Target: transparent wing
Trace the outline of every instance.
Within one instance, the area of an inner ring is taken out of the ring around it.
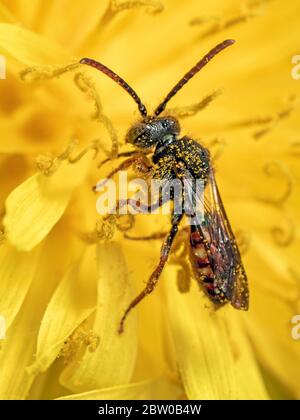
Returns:
[[[206,246],[212,268],[215,276],[223,281],[227,282],[226,286],[227,298],[236,309],[248,310],[248,305],[249,295],[247,277],[242,262],[239,250],[231,227],[223,204],[215,178],[213,170],[210,170],[209,181],[206,187],[205,196],[205,216],[203,221],[200,226],[204,237],[206,240]]]

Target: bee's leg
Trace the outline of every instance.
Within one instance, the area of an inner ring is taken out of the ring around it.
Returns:
[[[132,228],[134,224],[134,215],[128,212],[120,214],[120,209],[126,206],[133,206],[137,212],[136,214],[140,213],[149,214],[159,208],[165,203],[171,199],[160,194],[158,201],[150,205],[141,203],[141,201],[130,198],[117,201],[116,206],[110,210],[108,214],[102,218],[104,223],[112,221],[118,230],[122,231],[126,239],[126,232]],[[116,219],[125,215],[131,216],[131,218],[125,228],[121,225],[116,222]],[[143,240],[152,239],[158,239],[166,236],[166,234],[160,232],[148,237],[144,237]],[[128,239],[134,239],[136,238],[128,236]]]
[[[136,236],[131,236],[126,233],[124,234],[124,238],[129,240],[140,241],[154,240],[163,239],[167,234],[167,232],[156,232],[152,234],[151,235],[135,237]]]
[[[132,236],[126,233],[124,234],[124,238],[129,240],[138,241],[157,240],[162,239],[166,237],[168,233],[167,231],[161,231],[159,232],[155,232],[149,235],[143,236]],[[173,245],[173,252],[174,252],[180,248],[182,244],[182,234],[186,234],[186,229],[184,228],[178,232],[177,239]],[[186,253],[186,245],[184,245],[184,253]],[[186,239],[185,235],[183,239]],[[176,258],[176,263],[177,261],[177,256]]]
[[[186,260],[188,256],[189,242],[186,237],[187,232],[185,228],[178,232],[177,236],[172,248],[172,254],[169,260],[171,264],[180,265],[180,268],[177,274],[177,282],[178,290],[183,293],[188,292],[190,288],[190,281],[193,276],[191,268],[189,262]],[[139,236],[137,237],[128,235],[127,233],[124,234],[124,238],[129,240],[140,241],[145,241],[156,240],[165,238],[168,232],[156,232],[152,234],[147,236]],[[176,253],[181,250],[179,254]]]
[[[73,158],[70,154],[72,150],[70,150],[70,152],[68,156],[68,161],[70,164],[74,164],[80,161],[89,151],[93,151],[94,152],[93,159],[95,159],[102,148],[101,144],[100,139],[95,139],[89,144],[76,156],[73,156]],[[69,152],[64,152],[63,156],[65,155],[67,158],[67,153]]]
[[[100,168],[105,164],[110,161],[123,157],[130,157],[134,155],[137,155],[137,151],[136,150],[132,150],[132,151],[123,152],[119,153],[116,157],[108,157],[102,161],[98,164],[98,168]]]
[[[166,263],[174,240],[178,231],[178,227],[181,220],[184,214],[177,214],[173,216],[173,217],[171,230],[166,237],[162,245],[160,255],[160,259],[159,263],[151,275],[144,289],[130,304],[124,313],[121,319],[118,332],[121,333],[124,331],[124,323],[129,313],[137,304],[154,290],[158,282],[159,278]]]
[[[135,165],[137,171],[143,174],[145,174],[149,173],[152,167],[152,166],[148,158],[144,155],[143,154],[134,152],[131,157],[130,157],[124,161],[116,168],[108,174],[105,180],[99,184],[98,184],[93,187],[93,191],[95,192],[106,184],[107,180],[111,179],[113,176],[119,172],[127,169],[134,165]]]
[[[132,198],[122,199],[117,201],[116,206],[112,209],[108,215],[104,217],[104,221],[108,218],[113,214],[118,214],[118,211],[125,206],[132,206],[136,208],[134,209],[138,209],[140,214],[150,214],[162,206],[167,202],[171,200],[169,196],[163,196],[160,192],[158,200],[154,203],[149,204],[145,204],[138,200]]]

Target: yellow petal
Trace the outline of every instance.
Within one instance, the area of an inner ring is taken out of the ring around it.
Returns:
[[[7,236],[10,242],[19,249],[28,251],[36,245],[46,236],[62,215],[70,199],[71,192],[68,190],[62,194],[52,195],[48,194],[47,188],[49,180],[41,174],[36,174],[15,189],[9,196],[6,201],[6,215],[4,219],[4,225],[7,231]]]
[[[175,346],[179,369],[187,396],[191,399],[237,399],[242,397],[247,398],[246,393],[241,393],[240,389],[247,389],[241,385],[241,381],[248,382],[247,375],[243,376],[238,371],[238,367],[232,344],[224,318],[225,314],[230,320],[231,308],[223,308],[216,312],[212,312],[205,307],[205,297],[201,296],[197,286],[193,284],[192,290],[186,294],[182,294],[177,290],[176,282],[171,280],[174,276],[169,275],[169,281],[165,281],[166,285],[168,306],[167,310]],[[256,395],[261,397],[264,393],[262,383]],[[255,367],[255,363],[249,357],[246,361]],[[238,347],[243,351],[242,343],[237,343]],[[170,267],[168,273],[174,272],[174,268]]]
[[[270,372],[284,388],[296,398],[300,397],[299,388],[300,366],[300,350],[299,341],[292,338],[292,316],[299,314],[299,280],[292,278],[286,259],[283,259],[283,250],[256,237],[252,239],[251,258],[257,262],[255,266],[249,266],[248,272],[253,284],[252,291],[252,307],[250,315],[245,321],[258,358],[265,370]],[[268,281],[271,275],[272,282]],[[260,279],[266,279],[261,283]]]
[[[43,33],[50,39],[54,39],[63,45],[67,45],[69,49],[73,50],[76,46],[80,46],[84,39],[85,40],[89,33],[94,31],[102,16],[105,12],[108,6],[107,1],[90,0],[87,2],[83,0],[78,0],[75,2],[68,0],[63,3],[59,0],[55,0],[49,8],[43,6],[42,14],[41,18],[43,19]],[[65,19],[64,25],[57,25],[57,23],[65,12],[68,14],[68,19]],[[77,31],[73,31],[75,27]]]
[[[1,2],[0,5],[0,18],[2,22],[15,23],[17,21],[15,17],[5,5]]]
[[[99,336],[99,345],[94,352],[86,351],[81,360],[77,361],[75,366],[71,365],[66,368],[61,377],[61,384],[74,392],[79,392],[118,385],[125,384],[130,381],[135,363],[137,348],[137,334],[136,315],[134,311],[128,318],[125,331],[122,335],[118,335],[118,327],[122,314],[133,297],[131,286],[128,281],[126,265],[120,247],[115,243],[108,243],[98,246],[98,253],[97,257],[99,281],[98,286],[98,296],[97,311],[93,329]]]
[[[34,276],[40,250],[36,249],[29,253],[19,252],[8,243],[0,246],[0,314],[5,317],[6,327],[8,329],[12,323],[20,308],[25,298]]]
[[[271,398],[266,389],[259,366],[256,359],[256,354],[253,350],[248,338],[245,334],[244,327],[242,320],[246,319],[249,315],[249,313],[234,312],[230,310],[224,318],[226,328],[235,362],[235,369],[238,382],[238,390],[237,399],[250,400],[258,399],[261,400],[267,400]]]
[[[54,64],[65,62],[70,60],[70,56],[64,52],[64,50],[58,45],[41,36],[19,26],[6,23],[0,23],[0,49],[4,54],[7,53],[11,55],[23,63],[29,66],[37,65]]]
[[[36,350],[37,336],[44,311],[58,281],[58,272],[65,269],[65,265],[69,260],[70,241],[69,236],[64,230],[56,232],[56,235],[49,235],[43,246],[40,254],[35,276],[21,308],[13,323],[7,332],[5,340],[1,341],[0,360],[1,371],[0,392],[0,399],[25,399],[35,378],[35,372],[28,373],[27,368],[34,360],[34,355]],[[64,244],[64,254],[57,245],[57,240]],[[27,273],[23,272],[25,278]]]
[[[49,150],[62,150],[65,146],[66,140],[72,138],[74,132],[74,128],[70,126],[71,121],[67,114],[63,114],[57,107],[51,111],[49,104],[54,100],[49,95],[46,106],[41,107],[40,103],[33,103],[29,106],[19,104],[15,104],[16,109],[13,118],[4,118],[0,119],[0,132],[5,134],[0,142],[0,149],[1,153],[10,154],[26,155],[30,154],[35,156],[44,151],[49,153]],[[0,102],[2,95],[27,94],[29,85],[25,86],[20,82],[13,81],[11,74],[10,79],[5,80],[4,84],[0,84]],[[34,88],[30,85],[30,92]],[[22,101],[17,98],[16,101]]]
[[[29,308],[26,302],[27,310],[21,310],[7,335],[6,339],[1,342],[0,360],[1,370],[0,395],[0,400],[11,399],[25,399],[28,393],[30,387],[34,379],[33,375],[28,375],[25,371],[28,364],[32,361],[35,345],[36,336],[34,328],[34,312],[32,309],[36,304],[35,300],[30,300],[31,310]]]
[[[169,306],[168,317],[173,325],[172,334],[174,339],[176,354],[187,395],[192,399],[196,398],[221,399],[269,399],[255,355],[243,329],[243,321],[250,314],[236,311],[229,307],[212,313],[207,306],[207,299],[194,284],[191,291],[191,296],[180,294],[175,287],[172,291],[177,294],[181,303],[175,299]],[[167,290],[169,300],[173,300],[173,295],[169,291],[169,284]],[[202,346],[196,344],[196,340],[201,340]],[[170,273],[168,280],[172,278]],[[180,316],[180,321],[176,319]]]
[[[85,175],[88,161],[84,159],[75,165],[66,165],[58,170],[53,176],[47,177],[41,174],[36,174],[15,189],[8,197],[6,201],[6,215],[3,222],[6,229],[8,239],[17,249],[28,251],[35,247],[49,232],[62,216],[68,204],[75,187],[81,183]]]
[[[162,296],[162,288],[160,284],[153,294],[145,299],[133,310],[138,312],[139,340],[138,357],[133,380],[136,382],[149,378],[159,376],[162,372],[171,371],[168,367],[172,365],[172,375],[176,368],[174,358],[168,347],[170,333],[165,327],[166,321],[166,317],[163,310],[164,296]],[[156,264],[159,257],[160,247],[160,241],[139,241],[139,244],[135,241],[126,241],[124,244],[124,252],[126,252],[126,260],[131,269],[130,274],[130,279],[135,286],[137,291],[140,291],[144,286]],[[145,235],[153,233],[153,225],[148,221],[146,216],[139,222],[143,224],[138,234]],[[156,230],[159,229],[157,225]]]
[[[76,263],[59,284],[52,297],[44,315],[39,332],[37,345],[36,360],[34,364],[29,368],[29,371],[34,370],[45,371],[58,355],[64,343],[72,333],[96,308],[96,283],[97,277],[95,268],[95,247],[89,247],[81,258],[79,262]]]
[[[118,386],[110,388],[94,390],[89,392],[85,392],[80,394],[75,394],[59,398],[57,400],[132,400],[176,400],[183,396],[183,390],[175,383],[165,377],[161,377],[159,378],[153,379],[121,386]]]

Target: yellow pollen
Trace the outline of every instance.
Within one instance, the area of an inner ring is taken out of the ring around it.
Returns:
[[[94,352],[97,348],[99,344],[100,340],[98,335],[92,331],[85,331],[82,325],[79,326],[65,342],[57,357],[58,358],[63,358],[66,365],[74,361],[75,358],[79,351],[85,347],[89,350],[87,351]]]

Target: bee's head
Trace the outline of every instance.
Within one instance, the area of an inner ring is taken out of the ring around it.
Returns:
[[[179,122],[176,118],[169,116],[165,117],[147,117],[136,123],[131,127],[127,133],[126,138],[126,142],[130,143],[139,148],[143,149],[147,149],[152,147],[156,145],[161,139],[167,135],[173,136],[175,137],[179,134],[180,130]]]

